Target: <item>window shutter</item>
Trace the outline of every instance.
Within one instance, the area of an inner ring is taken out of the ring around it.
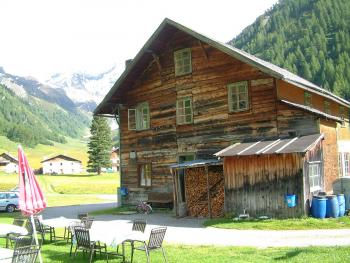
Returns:
[[[128,109],[128,129],[131,130],[136,130],[136,109]]]

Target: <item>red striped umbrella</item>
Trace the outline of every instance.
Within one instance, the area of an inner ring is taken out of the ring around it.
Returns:
[[[41,190],[37,180],[32,170],[29,165],[28,161],[21,146],[19,144],[18,149],[18,167],[19,175],[19,193],[20,191],[19,200],[19,207],[23,214],[29,216],[32,223],[34,236],[35,237],[36,245],[39,246],[33,215],[38,213],[46,208],[46,201]],[[42,259],[41,254],[39,249],[39,262],[42,263]]]
[[[18,150],[19,182],[19,190],[20,194],[19,201],[19,207],[23,214],[28,215],[33,215],[38,213],[46,208],[46,201],[41,190],[37,180],[33,172],[28,163],[27,159],[21,146],[18,146]]]

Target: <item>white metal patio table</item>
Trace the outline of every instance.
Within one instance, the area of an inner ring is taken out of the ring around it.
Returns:
[[[78,219],[72,219],[64,217],[58,217],[56,218],[48,219],[44,219],[40,222],[45,226],[46,226],[54,228],[65,228],[64,235],[63,237],[55,236],[56,237],[65,239],[66,237],[66,232],[68,228],[71,224],[76,222],[80,222],[80,220]]]
[[[117,248],[118,245],[122,245],[122,254],[113,252],[108,254],[110,254],[123,257],[123,262],[125,262],[125,252],[124,241],[134,239],[140,240],[144,240],[145,236],[143,233],[135,233],[135,231],[127,230],[123,229],[115,229],[111,230],[110,228],[105,229],[107,228],[95,227],[93,226],[90,230],[90,240],[93,241],[98,241],[105,244],[110,247],[115,248]]]
[[[10,263],[12,262],[12,258],[13,256],[14,250],[5,248],[0,248],[0,263]]]
[[[0,236],[4,237],[5,236],[8,234],[10,234],[27,235],[28,233],[27,229],[23,227],[14,225],[12,224],[7,224],[1,223],[0,226]]]

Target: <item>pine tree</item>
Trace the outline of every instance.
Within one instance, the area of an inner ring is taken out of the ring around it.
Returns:
[[[88,153],[89,157],[88,164],[88,168],[95,170],[99,175],[101,172],[101,168],[106,167],[111,167],[110,158],[110,152],[112,145],[111,130],[105,118],[94,116],[90,129],[91,136],[88,145]]]

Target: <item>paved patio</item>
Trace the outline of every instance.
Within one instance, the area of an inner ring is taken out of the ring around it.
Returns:
[[[147,220],[147,229],[159,226],[167,226],[168,228],[165,241],[169,243],[195,245],[209,245],[232,246],[250,246],[262,248],[271,247],[294,247],[317,246],[341,246],[350,245],[350,229],[334,230],[294,230],[282,231],[260,230],[241,230],[219,229],[211,227],[203,227],[202,224],[206,219],[183,218],[179,219],[173,217],[169,214],[161,214],[157,213],[149,215],[126,215],[110,216],[108,215],[95,217],[97,224],[107,224],[103,222],[108,221],[108,226],[119,225],[122,227],[131,227],[132,218],[143,218]]]
[[[126,215],[109,215],[95,216],[95,224],[102,228],[131,228],[131,223],[134,218],[142,218],[147,220],[147,226],[146,230],[159,226],[167,226],[168,228],[165,241],[169,243],[195,245],[210,245],[233,246],[250,246],[262,248],[271,247],[288,247],[323,246],[341,246],[350,245],[350,229],[328,230],[294,230],[282,231],[260,230],[236,230],[220,229],[209,227],[203,227],[202,223],[206,220],[205,219],[187,218],[175,218],[169,213],[156,213],[149,215],[138,214]],[[70,218],[76,218],[77,213],[96,210],[116,206],[112,204],[87,205],[64,207],[47,208],[44,212],[44,218],[52,218],[62,216]]]

